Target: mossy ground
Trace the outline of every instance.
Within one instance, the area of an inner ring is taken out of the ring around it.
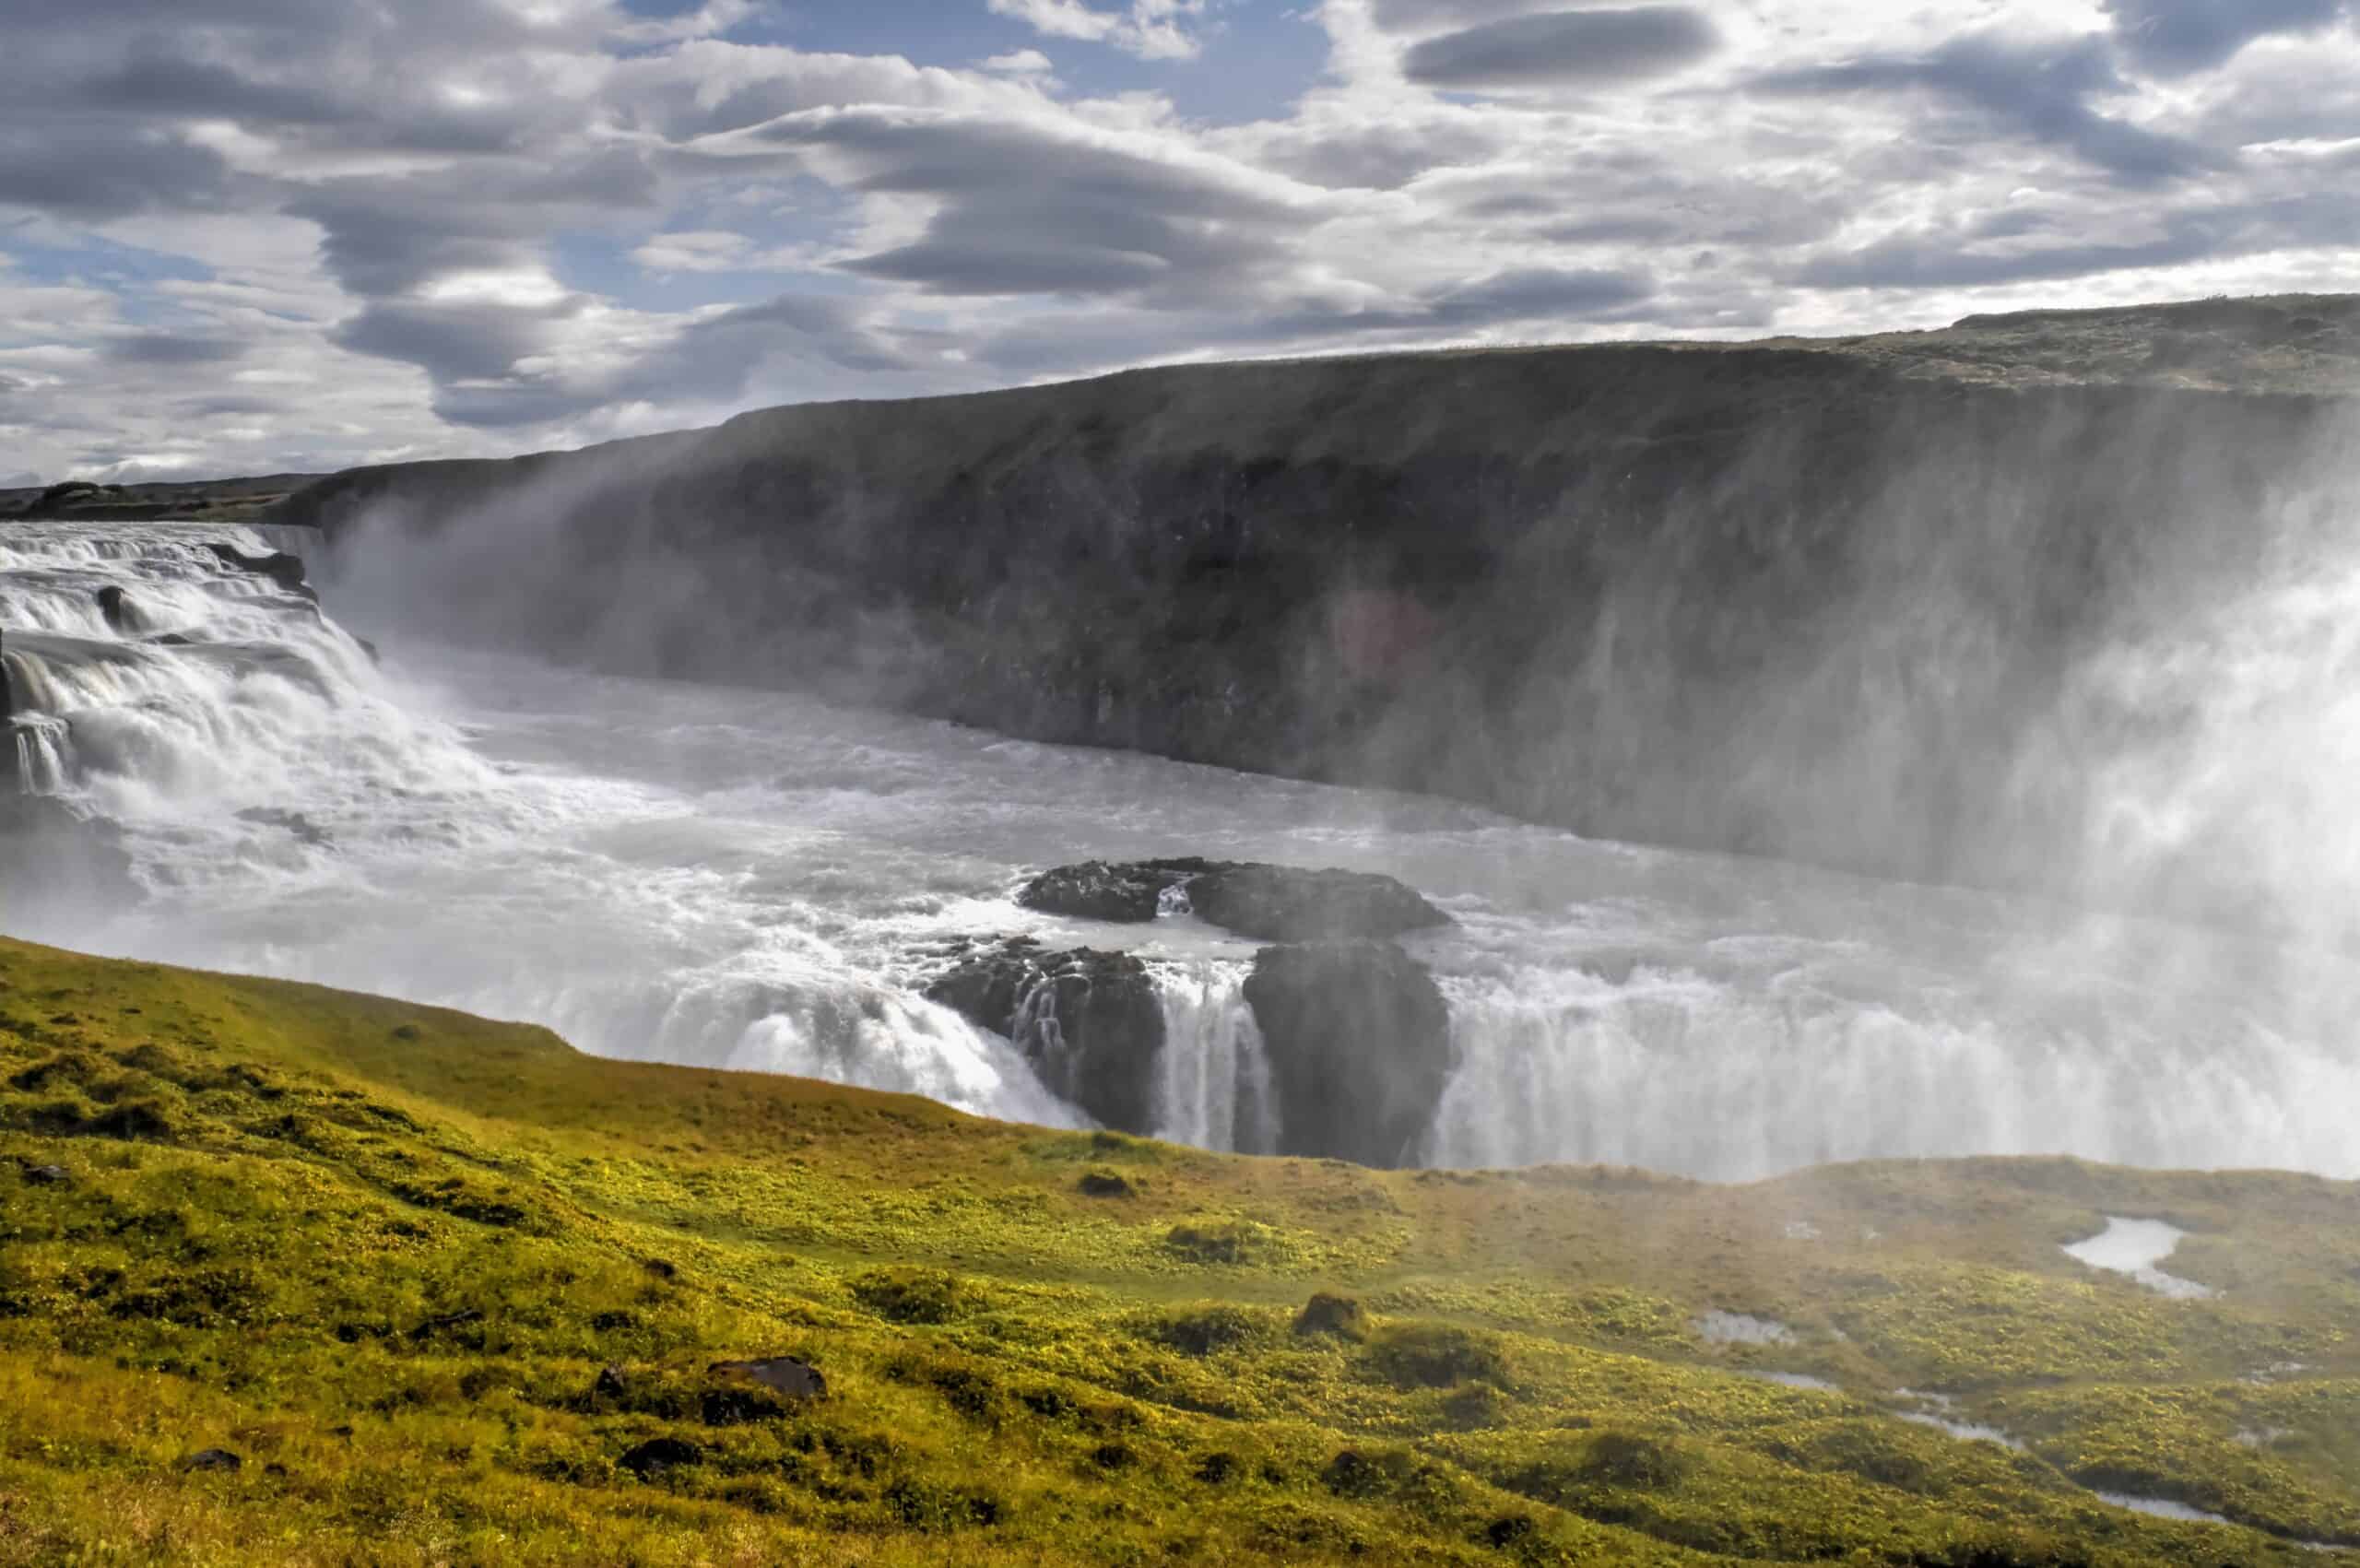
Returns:
[[[0,940],[0,1563],[458,1563],[1842,1562],[1941,1565],[2311,1562],[2294,1540],[2360,1541],[2360,1237],[2354,1186],[2298,1176],[2157,1174],[2047,1161],[1857,1164],[1732,1188],[1603,1169],[1445,1174],[1218,1156],[1138,1140],[986,1124],[924,1102],[800,1081],[589,1059],[543,1032],[314,988],[103,961]],[[2212,1301],[2168,1302],[2062,1255],[2105,1214],[2163,1216],[2194,1232],[2171,1267],[2222,1290]],[[726,1383],[711,1362],[782,1354],[820,1368],[827,1395],[803,1402]],[[1904,1388],[1937,1392],[2029,1444],[2022,1453],[1906,1423]],[[2105,1505],[2092,1488],[2182,1499],[2242,1525],[2174,1523]],[[1786,1343],[1712,1345],[1694,1321],[1714,1309],[1778,1319]],[[641,1474],[618,1461],[660,1438],[694,1459]],[[1771,1370],[1815,1374],[1840,1393],[1770,1384]],[[214,1446],[241,1455],[236,1471],[186,1468]]]

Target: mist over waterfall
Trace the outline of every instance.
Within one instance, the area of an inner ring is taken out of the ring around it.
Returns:
[[[0,649],[12,695],[20,792],[53,799],[119,843],[133,884],[119,899],[11,889],[9,932],[111,952],[366,987],[550,1023],[587,1048],[622,1055],[812,1076],[920,1094],[987,1114],[1052,1123],[1072,1120],[1007,1046],[799,934],[764,941],[771,916],[760,897],[732,902],[735,877],[633,857],[629,843],[686,827],[693,806],[657,786],[487,754],[481,726],[442,701],[457,693],[393,677],[309,595],[234,562],[271,557],[273,539],[252,528],[99,524],[41,526],[0,536]],[[447,671],[453,688],[498,689],[491,672]]]
[[[1045,867],[1177,856],[1386,874],[1450,917],[1399,937],[1444,1065],[1420,1079],[1354,1040],[1321,1044],[1328,1087],[1422,1096],[1406,1158],[1451,1166],[1603,1161],[1727,1179],[1853,1158],[2052,1152],[2156,1166],[2276,1166],[2360,1175],[2360,1063],[2346,1021],[2360,1008],[2360,456],[2348,410],[2157,389],[2011,392],[1764,349],[1699,391],[1691,359],[1615,350],[1439,362],[1501,417],[1439,434],[1410,418],[1425,363],[1119,378],[1081,407],[1068,388],[929,406],[783,410],[708,432],[518,463],[356,472],[306,503],[324,528],[25,523],[0,533],[0,648],[9,695],[7,787],[72,815],[124,877],[8,887],[8,933],[137,957],[305,978],[546,1023],[587,1051],[903,1090],[990,1115],[1080,1126],[1110,1045],[1084,1043],[1048,959],[1135,975],[1127,1126],[1211,1149],[1285,1153],[1316,1112],[1247,995],[1266,947],[1199,915],[1179,885],[1136,924],[1041,913],[1015,895]],[[950,962],[982,949],[1043,958],[994,1019],[927,999]],[[1596,382],[1624,399],[1571,424],[1544,411]]]
[[[2360,992],[2348,952],[1982,893],[1585,839],[1444,801],[1292,782],[1112,751],[1050,747],[772,691],[602,675],[384,635],[384,666],[323,607],[213,549],[266,556],[271,540],[237,531],[62,525],[7,536],[0,607],[25,782],[117,837],[136,884],[118,900],[9,897],[10,932],[137,956],[314,979],[547,1022],[591,1051],[903,1089],[996,1115],[1076,1123],[1013,1044],[918,996],[931,946],[976,932],[1021,930],[1051,944],[1121,941],[1148,957],[1165,1035],[1154,1075],[1154,1132],[1203,1146],[1257,1151],[1279,1143],[1267,1048],[1241,990],[1254,950],[1173,902],[1144,928],[1055,921],[1009,902],[1024,871],[1076,856],[1188,852],[1388,871],[1442,901],[1457,924],[1405,939],[1444,985],[1456,1063],[1422,1157],[1448,1165],[1601,1160],[1730,1178],[1851,1156],[2059,1150],[2140,1163],[2360,1169],[2344,1115],[2360,1084],[2335,1013]],[[2214,772],[2125,754],[2120,800],[2158,780],[2213,792],[2148,825],[2201,822],[2207,803],[2270,785],[2256,732],[2293,737],[2308,696],[2340,696],[2333,663],[2285,652],[2288,640],[2344,645],[2330,578],[2307,592],[2270,589],[2249,601],[2242,692],[2182,690],[2230,743]],[[2094,690],[2172,666],[2162,654],[2124,648],[2083,677]]]

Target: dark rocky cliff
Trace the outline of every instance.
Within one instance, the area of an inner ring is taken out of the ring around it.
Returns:
[[[2092,805],[2074,756],[2155,716],[2094,713],[2067,701],[2071,673],[2094,650],[2200,613],[2247,574],[2259,535],[2301,525],[2289,503],[2348,468],[2360,301],[2293,299],[1973,320],[1947,332],[1819,343],[1612,347],[1178,368],[980,396],[767,409],[706,430],[505,463],[443,463],[351,471],[301,492],[277,515],[326,528],[338,582],[422,630],[633,671],[791,685],[1040,738],[1125,747],[1267,772],[1438,792],[1600,835],[1788,856],[1906,877],[2059,885],[2079,878]]]

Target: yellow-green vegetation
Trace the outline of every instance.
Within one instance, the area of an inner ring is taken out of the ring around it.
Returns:
[[[2286,1174],[2152,1174],[2051,1160],[1865,1164],[1728,1188],[1607,1169],[1448,1174],[1217,1156],[1131,1138],[989,1125],[921,1101],[794,1080],[584,1058],[544,1032],[315,988],[106,961],[0,940],[0,1563],[1662,1563],[1832,1562],[1950,1567],[2317,1562],[2298,1542],[2360,1542],[2360,1236],[2352,1185]],[[2170,1265],[2221,1293],[2171,1302],[2062,1254],[2108,1214],[2165,1218],[2194,1233]],[[1966,1440],[1903,1419],[1933,1395],[2027,1446]],[[2176,1522],[2107,1504],[2097,1490],[2180,1500],[2238,1523]],[[811,1390],[714,1363],[795,1357],[825,1380]],[[1717,1312],[1776,1323],[1739,1343],[1699,1327]]]

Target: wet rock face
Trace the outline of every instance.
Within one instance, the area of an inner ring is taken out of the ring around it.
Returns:
[[[1025,907],[1068,917],[1137,923],[1153,920],[1170,894],[1178,893],[1199,918],[1246,937],[1280,942],[1390,938],[1409,932],[1449,924],[1449,917],[1397,878],[1375,874],[1248,863],[1216,862],[1195,857],[1124,863],[1089,862],[1055,868],[1033,878],[1017,895]]]
[[[1194,913],[1208,922],[1249,937],[1278,942],[1386,939],[1416,930],[1451,924],[1449,918],[1410,887],[1387,876],[1331,869],[1315,870],[1250,864],[1221,867],[1189,880],[1185,890]]]
[[[126,631],[132,619],[128,597],[124,588],[116,584],[109,584],[97,590],[97,603],[108,626],[118,631]]]
[[[1032,938],[1015,937],[995,945],[974,945],[926,989],[926,998],[950,1008],[977,1026],[1008,1036],[1029,1059],[1048,1088],[1105,1126],[1144,1133],[1152,1127],[1155,1060],[1163,1043],[1162,1005],[1144,963],[1133,955],[1084,949],[1051,953]]]
[[[206,548],[227,565],[239,570],[270,578],[284,591],[317,598],[305,581],[305,568],[301,558],[280,550],[261,556],[250,556],[231,546],[220,543],[211,543]]]
[[[1215,868],[1216,863],[1196,858],[1113,864],[1094,861],[1057,867],[1033,878],[1017,895],[1023,907],[1058,915],[1121,923],[1146,923],[1157,917],[1165,890],[1187,882],[1195,876]]]
[[[1283,1153],[1341,1159],[1374,1166],[1398,1166],[1412,1161],[1441,1097],[1451,1066],[1447,1008],[1425,967],[1389,943],[1364,941],[1273,946],[1259,952],[1244,989],[1265,1043],[1280,1100]]]

